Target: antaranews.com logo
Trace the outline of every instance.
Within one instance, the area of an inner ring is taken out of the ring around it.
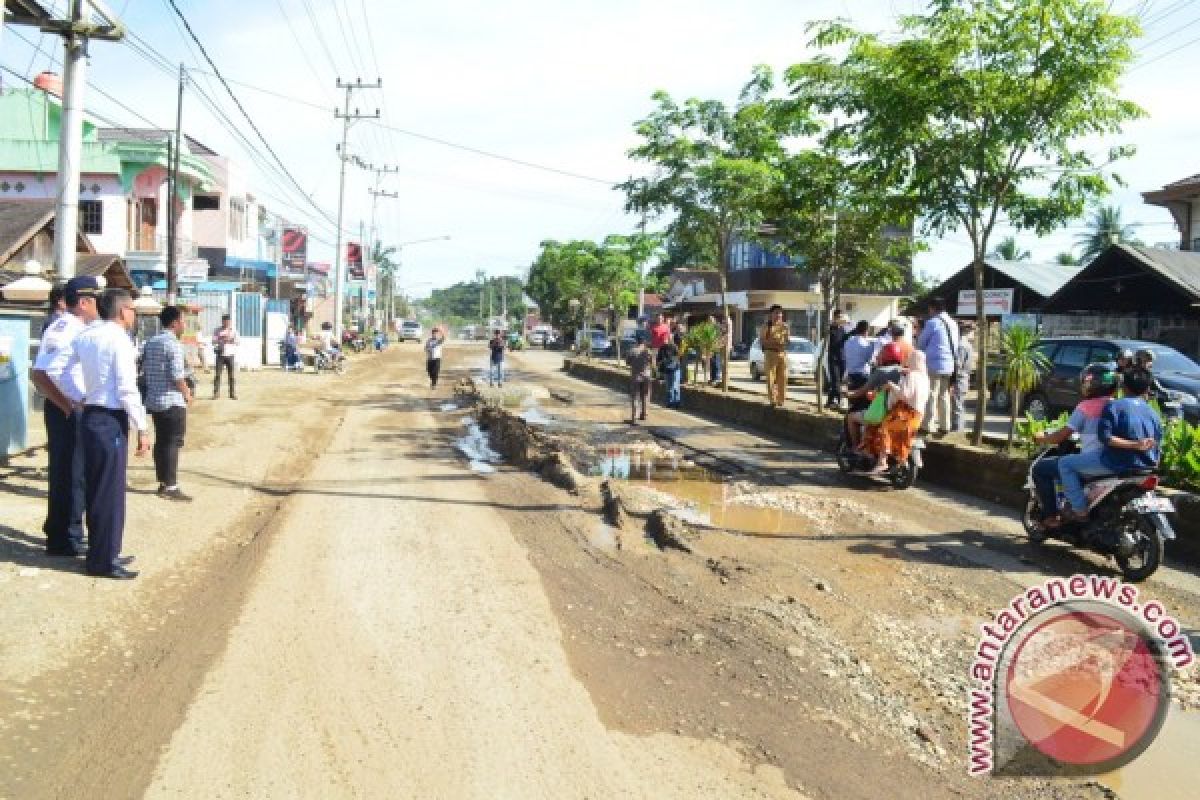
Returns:
[[[969,774],[1088,775],[1105,773],[1131,762],[1149,746],[1163,725],[1170,706],[1170,671],[1187,667],[1195,660],[1191,644],[1179,625],[1157,601],[1142,601],[1137,587],[1109,577],[1077,575],[1048,580],[1021,593],[981,628],[982,636],[971,663],[968,718]]]

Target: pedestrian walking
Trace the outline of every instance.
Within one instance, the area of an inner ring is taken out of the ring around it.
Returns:
[[[187,408],[193,399],[185,364],[183,348],[179,340],[185,326],[179,307],[167,306],[160,313],[161,332],[146,342],[143,352],[143,369],[146,379],[146,407],[154,423],[155,437],[153,457],[158,485],[157,495],[178,502],[191,502],[192,498],[183,492],[178,485],[178,462],[186,431]]]
[[[221,326],[214,332],[213,343],[216,359],[215,377],[213,393],[213,399],[217,399],[220,393],[222,367],[226,369],[228,373],[230,399],[237,399],[235,387],[236,362],[237,347],[239,343],[239,337],[237,332],[234,328],[229,314],[224,314],[221,319]]]
[[[625,356],[630,369],[631,424],[636,420],[646,421],[647,417],[647,404],[653,378],[653,363],[654,357],[647,345],[644,338],[639,337],[633,349]],[[640,414],[638,410],[640,403]]]
[[[972,339],[975,327],[974,322],[965,321],[961,324],[958,346],[956,353],[956,378],[953,390],[951,416],[951,431],[957,433],[965,433],[965,400],[969,391],[971,364],[974,358]]]
[[[764,355],[764,370],[766,374],[767,393],[770,404],[774,407],[781,408],[785,405],[788,374],[786,354],[790,339],[790,329],[784,318],[784,312],[781,305],[776,304],[770,307],[770,318],[760,331],[760,345]]]
[[[845,318],[841,311],[835,310],[827,335],[827,364],[828,378],[826,407],[835,410],[841,410],[842,393],[841,388],[846,372],[844,345],[848,337],[845,331]]]
[[[426,369],[431,388],[436,388],[440,372],[444,341],[444,336],[439,326],[435,326],[430,330],[430,335],[424,345],[426,357]]]
[[[85,489],[83,452],[79,437],[81,417],[71,398],[82,396],[84,386],[82,368],[76,363],[69,368],[75,338],[97,319],[97,296],[103,288],[104,278],[81,276],[69,280],[63,288],[64,310],[55,317],[43,334],[31,377],[33,383],[45,399],[43,417],[47,435],[48,471],[47,512],[43,527],[46,538],[46,553],[50,556],[74,557],[84,552]]]
[[[959,338],[957,323],[946,313],[944,299],[935,296],[928,301],[928,316],[916,344],[918,349],[925,353],[930,382],[928,404],[922,419],[924,429],[931,433],[948,432],[950,428],[951,389],[955,381],[955,361]]]
[[[134,557],[120,555],[125,524],[128,436],[130,425],[137,430],[137,457],[144,457],[150,450],[146,415],[137,386],[136,352],[130,336],[136,320],[132,297],[124,289],[107,289],[99,296],[98,311],[102,322],[89,327],[76,337],[67,367],[82,366],[84,392],[69,399],[83,405],[81,437],[84,452],[86,520],[88,531],[88,546],[85,567],[88,575],[125,580],[135,578],[138,573],[127,569]]]
[[[497,385],[502,388],[504,380],[504,360],[506,345],[501,331],[496,329],[489,343],[490,356],[489,365],[489,386]]]

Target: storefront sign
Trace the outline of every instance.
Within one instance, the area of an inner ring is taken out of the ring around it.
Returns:
[[[1012,313],[1013,309],[1014,295],[1014,289],[988,289],[983,291],[984,311],[987,316],[1000,316]],[[972,289],[959,291],[957,314],[961,316],[973,315],[977,314],[976,291]]]

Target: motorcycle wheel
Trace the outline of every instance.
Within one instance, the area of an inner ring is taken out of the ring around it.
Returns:
[[[839,444],[836,455],[837,466],[842,473],[848,474],[854,470],[855,464],[855,460],[854,456],[849,450],[846,444],[843,442]]]
[[[1151,576],[1162,563],[1164,556],[1164,542],[1153,522],[1143,515],[1138,515],[1129,532],[1136,538],[1136,548],[1134,553],[1128,556],[1114,555],[1117,563],[1126,581],[1133,583],[1141,582]]]
[[[1041,544],[1049,538],[1048,533],[1038,520],[1041,510],[1040,505],[1036,499],[1031,497],[1027,500],[1022,517],[1022,523],[1029,540],[1036,544]]]
[[[889,473],[889,478],[894,488],[902,490],[910,488],[915,484],[919,469],[911,456],[905,462],[896,464]]]

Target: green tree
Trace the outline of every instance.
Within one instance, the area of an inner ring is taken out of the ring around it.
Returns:
[[[801,114],[789,114],[785,128],[767,99],[775,83],[770,69],[759,66],[741,92],[737,104],[731,108],[721,101],[692,98],[680,104],[664,91],[654,93],[655,109],[634,127],[642,142],[627,153],[631,158],[651,165],[655,171],[648,177],[632,178],[617,187],[626,193],[626,210],[654,215],[672,212],[676,215],[668,229],[670,237],[695,253],[703,253],[705,263],[718,271],[724,313],[728,322],[726,271],[732,242],[738,232],[757,231],[764,219],[769,194],[778,182],[786,151],[783,142],[786,136],[807,132],[808,120]],[[728,389],[728,370],[723,375],[723,388]]]
[[[1012,399],[1010,405],[1010,426],[1007,445],[1011,448],[1017,426],[1017,412],[1021,405],[1022,395],[1037,386],[1043,373],[1049,366],[1050,362],[1038,348],[1041,341],[1037,332],[1028,326],[1014,325],[1003,331],[1000,338],[1004,364],[999,380]]]
[[[702,370],[707,377],[709,361],[716,350],[721,337],[718,326],[710,322],[706,321],[700,324],[690,327],[684,337],[681,358],[691,351],[699,355],[691,375],[691,382],[695,383]]]
[[[1030,259],[1032,255],[1030,251],[1021,249],[1015,236],[1009,236],[1002,239],[996,246],[992,252],[992,256],[1008,261],[1026,261]]]
[[[395,301],[394,292],[399,266],[392,257],[396,254],[396,248],[392,246],[385,246],[382,242],[376,241],[373,245],[370,257],[372,262],[376,265],[378,277],[377,289],[379,297],[387,299],[384,311],[384,330],[390,330],[393,317],[395,313]]]
[[[796,269],[815,280],[820,286],[826,323],[847,288],[896,290],[903,286],[911,260],[912,240],[908,237],[896,237],[889,234],[904,213],[902,202],[870,185],[870,172],[863,165],[849,162],[844,154],[849,148],[845,136],[834,131],[824,139],[824,147],[799,151],[786,159],[769,207],[774,229],[773,245],[789,255],[798,256],[801,263]],[[821,409],[823,374],[819,368],[816,375],[817,409]],[[821,353],[827,349],[827,325],[822,325]]]
[[[1081,249],[1080,260],[1084,263],[1090,262],[1113,244],[1142,244],[1135,234],[1133,227],[1122,222],[1120,208],[1113,205],[1104,205],[1094,209],[1087,223],[1088,230],[1077,237],[1076,243]]]
[[[1055,263],[1064,266],[1075,266],[1079,264],[1079,260],[1071,251],[1064,251],[1057,254],[1055,258]]]
[[[964,229],[972,245],[976,293],[982,297],[985,259],[995,226],[1002,223],[1044,235],[1081,215],[1088,201],[1109,191],[1109,165],[1133,152],[1129,147],[1114,147],[1098,158],[1080,142],[1120,132],[1123,123],[1144,115],[1140,107],[1119,97],[1119,80],[1134,55],[1130,42],[1141,33],[1135,17],[1111,13],[1105,0],[930,0],[926,13],[901,17],[899,37],[857,32],[841,21],[816,23],[815,46],[838,51],[837,59],[825,54],[788,69],[787,77],[796,96],[823,113],[842,115],[856,152],[876,174],[875,186],[898,188],[916,206],[924,233],[937,235]],[[978,305],[980,401],[977,405],[975,443],[981,442],[986,403],[987,321],[981,300]]]

